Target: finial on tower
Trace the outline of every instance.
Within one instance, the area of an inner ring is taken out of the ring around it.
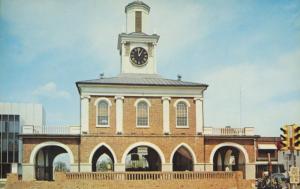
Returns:
[[[142,1],[137,0],[135,1],[134,1],[126,5],[125,9],[125,13],[126,13],[131,9],[136,8],[143,9],[147,12],[149,13],[150,11],[150,7]]]

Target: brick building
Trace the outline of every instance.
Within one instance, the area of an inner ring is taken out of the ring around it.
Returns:
[[[61,133],[37,132],[32,127],[29,133],[28,129],[21,135],[23,142],[23,179],[28,180],[34,179],[45,180],[53,180],[53,161],[56,155],[67,152],[71,165],[71,172],[87,172],[104,170],[97,164],[103,160],[107,161],[105,170],[118,172],[131,171],[228,171],[242,170],[246,179],[255,179],[256,145],[256,137],[253,128],[218,128],[204,127],[204,108],[203,104],[204,98],[204,93],[208,86],[206,84],[182,81],[180,77],[176,80],[167,79],[158,74],[156,68],[156,49],[159,39],[157,34],[148,35],[144,33],[151,7],[140,1],[135,1],[125,6],[126,20],[126,33],[119,34],[118,41],[118,48],[120,56],[120,73],[117,77],[107,78],[102,75],[99,79],[89,80],[76,82],[80,98],[80,114],[81,122],[80,127],[73,126]]]
[[[263,173],[268,171],[272,169],[272,173],[283,172],[285,172],[284,167],[284,162],[279,161],[278,154],[279,156],[280,151],[279,151],[277,146],[279,145],[280,141],[280,137],[259,137],[257,141],[256,163],[256,177],[258,178],[262,177]],[[272,168],[270,168],[271,165]]]

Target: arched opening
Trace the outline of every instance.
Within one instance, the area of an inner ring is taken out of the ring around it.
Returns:
[[[243,152],[239,149],[235,147],[229,146],[223,146],[216,151],[213,157],[213,170],[216,171],[242,171],[245,177],[245,156]]]
[[[125,167],[126,171],[161,171],[161,159],[159,155],[153,148],[146,146],[138,146],[129,151],[129,152],[126,157],[125,162]]]
[[[49,181],[53,180],[54,171],[69,171],[70,169],[70,157],[67,151],[63,148],[59,146],[49,145],[51,146],[45,146],[39,149],[36,154],[35,161],[35,176],[37,180],[49,180]]]
[[[180,146],[176,151],[173,156],[172,162],[173,164],[173,171],[193,171],[193,164],[194,164],[192,155],[189,150],[185,147],[184,146]]]
[[[54,158],[53,163],[53,168],[54,172],[70,172],[70,167],[71,167],[70,163],[70,159],[68,155],[68,153],[63,153],[58,155]]]
[[[101,147],[97,149],[93,155],[92,160],[92,171],[94,172],[98,172],[103,171],[101,172],[110,171],[114,171],[114,157],[111,151],[105,146],[101,146]]]

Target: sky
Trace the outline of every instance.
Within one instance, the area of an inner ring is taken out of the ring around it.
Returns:
[[[151,8],[148,34],[157,33],[160,37],[157,52],[158,73],[167,78],[176,79],[177,74],[182,74],[183,80],[209,84],[204,96],[204,112],[205,126],[218,127],[255,127],[256,133],[263,136],[279,136],[280,132],[279,128],[285,124],[300,123],[300,0],[184,0],[167,1],[163,0],[144,0]],[[124,7],[132,1],[86,0],[71,1],[67,0],[0,0],[0,102],[42,103],[46,112],[46,121],[48,126],[79,125],[79,95],[74,82],[78,81],[98,78],[101,72],[107,77],[117,76],[120,71],[120,59],[117,47],[117,37],[124,29],[126,21]]]

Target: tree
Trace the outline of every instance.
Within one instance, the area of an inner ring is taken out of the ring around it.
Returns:
[[[61,161],[57,161],[59,162],[55,162],[54,167],[55,167],[54,170],[58,172],[68,172],[69,170],[67,167],[66,163],[65,163]]]

